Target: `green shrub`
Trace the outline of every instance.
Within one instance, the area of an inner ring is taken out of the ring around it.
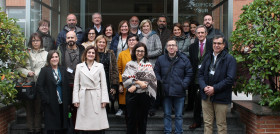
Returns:
[[[233,51],[231,52],[238,61],[238,72],[236,85],[234,89],[235,93],[240,92],[251,93],[254,95],[260,95],[261,99],[260,104],[264,105],[268,104],[271,108],[276,109],[280,109],[280,96],[279,79],[280,73],[280,6],[280,0],[254,0],[250,5],[246,5],[242,8],[243,12],[240,16],[240,18],[236,24],[236,30],[232,34],[231,41],[233,45]]]
[[[16,20],[12,18],[8,18],[5,12],[0,12],[0,79],[1,77],[0,86],[0,103],[6,104],[15,102],[15,97],[17,93],[18,92],[14,89],[15,85],[15,82],[20,78],[20,74],[16,71],[16,67],[19,65],[24,65],[26,64],[24,59],[26,58],[27,54],[24,50],[26,49],[25,45],[24,44],[25,40],[24,35],[21,31],[20,27],[16,24]]]

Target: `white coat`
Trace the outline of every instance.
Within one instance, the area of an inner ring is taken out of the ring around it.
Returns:
[[[77,113],[75,129],[80,130],[100,130],[109,128],[109,125],[107,117],[106,108],[101,108],[101,103],[109,103],[108,90],[107,92],[106,78],[104,69],[103,64],[95,62],[92,66],[90,70],[89,70],[87,66],[84,62],[77,65],[75,75],[73,93],[73,103],[80,103],[80,105],[77,110]]]

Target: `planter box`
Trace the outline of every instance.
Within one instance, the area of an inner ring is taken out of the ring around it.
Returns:
[[[240,115],[240,120],[245,124],[246,128],[246,134],[279,134],[280,132],[280,112],[278,111],[273,111],[267,106],[262,106],[253,101],[240,101],[236,100],[234,101],[233,102],[233,106],[232,110],[239,113]]]

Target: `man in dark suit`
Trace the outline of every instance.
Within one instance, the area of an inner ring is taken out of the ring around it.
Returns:
[[[208,52],[212,50],[212,44],[211,40],[207,39],[206,40],[207,34],[207,30],[205,26],[201,25],[198,25],[196,29],[196,33],[195,33],[197,38],[193,44],[192,43],[189,50],[190,54],[190,61],[192,65],[194,75],[193,76],[192,82],[191,85],[191,90],[194,90],[193,95],[195,99],[194,111],[193,112],[194,120],[193,124],[189,126],[190,129],[194,129],[200,127],[201,125],[202,120],[201,115],[201,96],[199,93],[199,86],[197,78],[197,73],[200,67],[204,57],[207,53]]]
[[[104,28],[101,23],[102,23],[102,17],[100,13],[96,12],[95,14],[94,12],[92,16],[93,28],[97,30],[98,34],[97,32],[96,37],[101,34],[102,34],[102,32]]]

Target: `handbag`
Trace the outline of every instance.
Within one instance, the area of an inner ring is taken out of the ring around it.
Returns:
[[[17,94],[17,99],[20,100],[34,100],[36,97],[36,83],[34,82],[25,82],[23,83],[18,83],[16,84],[15,89],[16,89],[18,93]],[[31,66],[31,70],[34,71],[33,64],[32,59],[31,61],[31,57],[28,51],[29,56],[30,66]],[[35,75],[32,77],[34,77],[33,79],[35,80]],[[25,79],[24,79],[25,81],[27,80]]]

